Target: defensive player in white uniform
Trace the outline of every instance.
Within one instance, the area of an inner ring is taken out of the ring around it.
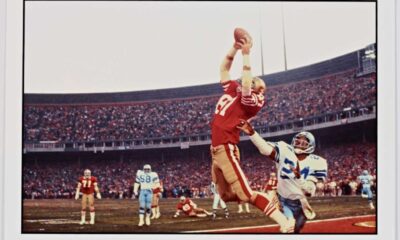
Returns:
[[[371,190],[371,186],[373,182],[373,178],[368,172],[368,170],[364,170],[362,173],[362,175],[358,176],[358,180],[362,185],[362,189],[361,196],[364,198],[368,198],[369,205],[372,210],[375,209],[372,199],[373,199],[373,195]]]
[[[315,218],[315,213],[309,204],[304,193],[308,193],[315,191],[317,179],[325,180],[327,175],[327,163],[325,159],[319,156],[312,154],[315,148],[315,138],[310,132],[301,132],[295,135],[290,145],[282,141],[276,142],[266,142],[258,133],[254,131],[252,126],[247,122],[242,119],[238,127],[250,136],[251,141],[256,145],[260,153],[267,156],[276,162],[277,168],[278,182],[277,187],[278,197],[283,209],[285,215],[293,225],[295,233],[299,233],[307,219],[311,219]]]
[[[152,190],[154,184],[159,184],[159,178],[157,172],[151,172],[151,165],[147,164],[143,166],[143,170],[138,170],[136,175],[136,179],[134,185],[134,193],[137,197],[139,188],[140,186],[139,205],[139,222],[138,226],[143,226],[145,222],[148,227],[150,224],[151,207],[153,191]],[[146,217],[144,218],[145,213]]]
[[[229,218],[229,212],[226,204],[221,198],[219,194],[215,183],[213,182],[211,182],[211,186],[210,187],[212,192],[214,196],[213,203],[213,210],[212,217],[214,221],[216,218],[216,214],[219,203],[221,207],[224,210],[225,214],[225,218]]]

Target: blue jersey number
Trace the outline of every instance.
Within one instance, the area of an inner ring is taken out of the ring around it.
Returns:
[[[293,173],[293,171],[289,168],[283,167],[280,174],[282,179],[288,179],[290,178],[286,175]],[[300,175],[303,175],[303,177],[305,180],[309,173],[309,167],[306,167],[300,171]],[[286,158],[285,157],[284,164],[288,164],[292,166],[293,167],[295,167],[295,163],[292,161]]]
[[[140,182],[144,183],[142,182],[150,183],[151,181],[151,177],[147,175],[146,176],[142,175],[140,177]]]

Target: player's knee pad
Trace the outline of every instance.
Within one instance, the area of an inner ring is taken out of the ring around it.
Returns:
[[[248,188],[244,182],[239,179],[238,180],[231,184],[233,190],[237,196],[238,200],[244,202],[249,202],[253,194],[253,191],[249,188]],[[224,201],[226,200],[224,199],[223,199]]]

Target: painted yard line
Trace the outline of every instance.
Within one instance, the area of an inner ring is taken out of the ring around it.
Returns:
[[[185,233],[195,233],[214,232],[224,231],[241,230],[252,229],[263,228],[267,228],[280,226],[277,224],[271,224],[269,225],[264,225],[254,226],[244,227],[228,228],[218,229],[206,230],[188,231],[182,232]],[[307,223],[329,222],[332,221],[343,220],[359,218],[364,218],[376,216],[377,215],[363,215],[359,216],[355,216],[336,218],[326,219],[307,221]]]

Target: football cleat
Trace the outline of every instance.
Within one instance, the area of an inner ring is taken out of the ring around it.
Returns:
[[[84,219],[83,221],[79,221],[81,222],[78,224],[83,225],[86,223]]]
[[[283,233],[292,233],[294,232],[295,224],[295,220],[294,218],[290,218],[285,225],[284,225],[280,227],[280,232]]]
[[[145,222],[147,226],[150,226],[151,222],[150,220],[150,216],[148,214],[145,219]]]
[[[161,215],[158,211],[155,217],[156,219],[160,218]]]
[[[369,205],[371,210],[374,210],[375,208],[373,203],[371,202]]]

